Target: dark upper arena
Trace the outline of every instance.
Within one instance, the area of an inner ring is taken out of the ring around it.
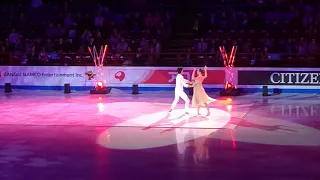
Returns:
[[[319,67],[319,32],[320,23],[319,4],[311,0],[219,0],[215,1],[205,0],[170,1],[166,0],[127,0],[106,2],[95,0],[83,0],[79,2],[73,0],[61,1],[31,0],[27,1],[3,1],[1,7],[1,38],[0,42],[1,48],[0,65],[94,65],[87,48],[96,46],[99,51],[101,45],[109,45],[105,65],[130,66],[198,66],[207,65],[213,67],[224,66],[218,46],[224,46],[229,54],[233,45],[238,47],[236,57],[235,66],[240,67],[256,66],[265,67]]]

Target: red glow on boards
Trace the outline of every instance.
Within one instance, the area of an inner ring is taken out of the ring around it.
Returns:
[[[101,88],[99,89],[103,88],[103,83],[101,81],[97,83],[98,88]]]
[[[226,87],[228,88],[226,89],[231,89],[232,88],[232,84],[230,83],[228,83]]]

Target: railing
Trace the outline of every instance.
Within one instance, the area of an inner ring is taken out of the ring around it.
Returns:
[[[201,66],[205,65],[213,67],[223,67],[224,65],[220,53],[185,53],[181,52],[179,53],[162,53],[158,54],[142,53],[123,53],[107,54],[105,61],[105,65],[118,66]],[[296,53],[271,53],[267,54],[261,53],[237,53],[235,57],[235,66],[238,67],[320,67],[320,53],[311,55],[300,55]],[[0,55],[0,65],[40,65],[57,66],[61,65],[76,66],[83,66],[94,65],[93,61],[89,53],[48,53],[39,55],[38,53],[33,54],[19,53],[4,53]]]

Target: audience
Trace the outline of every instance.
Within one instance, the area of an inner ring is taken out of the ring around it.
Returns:
[[[170,23],[166,22],[171,19],[169,11],[163,10],[154,13],[134,12],[125,15],[117,13],[111,13],[109,8],[100,4],[74,3],[71,0],[64,3],[45,3],[40,0],[31,1],[31,7],[26,4],[12,5],[2,5],[2,17],[9,17],[7,18],[0,18],[1,23],[7,25],[0,28],[8,36],[2,36],[0,40],[2,49],[1,50],[0,64],[7,64],[9,63],[17,65],[26,64],[39,65],[50,64],[52,57],[63,57],[67,55],[73,58],[78,57],[69,55],[81,52],[88,53],[88,47],[96,46],[98,51],[102,45],[108,44],[108,57],[113,59],[113,63],[121,66],[124,61],[126,65],[132,65],[132,62],[138,62],[139,65],[156,64],[156,59],[160,57],[162,43],[169,37],[170,27]],[[73,62],[82,62],[77,59]],[[129,56],[129,60],[123,60]],[[131,53],[131,55],[126,54]]]
[[[224,46],[229,54],[233,45],[238,46],[236,58],[236,62],[238,66],[248,66],[252,65],[250,61],[254,52],[254,61],[260,61],[260,66],[269,66],[269,63],[263,63],[277,59],[282,61],[277,61],[283,65],[288,61],[286,65],[291,66],[298,62],[297,66],[303,64],[304,66],[308,64],[310,58],[317,59],[315,57],[320,55],[317,40],[319,37],[318,29],[320,28],[320,14],[316,10],[320,10],[320,6],[314,3],[310,4],[306,1],[291,1],[279,0],[275,1],[271,0],[267,1],[252,1],[246,6],[235,5],[237,1],[228,0],[224,0],[222,5],[214,4],[204,0],[200,0],[200,3],[207,2],[206,7],[203,7],[202,15],[198,15],[191,29],[194,33],[194,38],[191,49],[200,55],[193,59],[193,63],[199,61],[199,58],[206,58],[201,55],[205,53],[210,57],[212,53],[216,53],[219,57],[219,52],[216,47]],[[206,29],[208,33],[204,35],[199,35],[198,29]],[[203,26],[199,21],[204,18],[202,16],[206,16],[206,22]],[[270,5],[277,8],[270,9]],[[276,65],[276,61],[272,62]],[[212,65],[219,65],[217,63]]]

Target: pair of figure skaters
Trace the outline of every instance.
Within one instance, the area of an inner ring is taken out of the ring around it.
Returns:
[[[193,89],[192,106],[197,108],[197,114],[200,115],[200,108],[204,106],[207,110],[207,116],[211,115],[210,114],[210,111],[208,105],[211,101],[212,102],[216,100],[208,96],[203,87],[202,84],[204,80],[207,76],[207,68],[205,65],[204,69],[200,69],[196,70],[195,67],[192,73],[192,82],[184,78],[182,74],[183,74],[183,68],[178,68],[177,70],[178,74],[176,77],[175,97],[173,102],[171,106],[170,112],[174,109],[177,104],[179,100],[179,98],[183,99],[185,102],[185,108],[186,114],[188,114],[188,110],[190,102],[190,101],[187,95],[184,91],[184,87],[193,87]],[[196,75],[197,72],[197,77]]]

